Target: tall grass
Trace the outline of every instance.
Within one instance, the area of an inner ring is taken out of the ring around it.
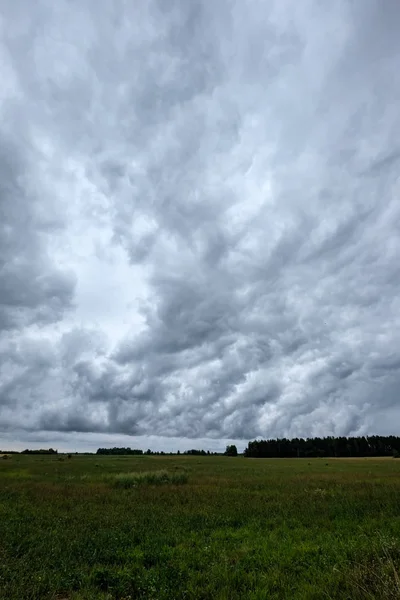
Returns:
[[[113,483],[117,487],[126,489],[143,485],[163,485],[165,484],[180,485],[188,483],[188,475],[184,472],[178,472],[170,473],[166,470],[157,470],[159,471],[137,472],[124,472],[116,474],[113,479]]]

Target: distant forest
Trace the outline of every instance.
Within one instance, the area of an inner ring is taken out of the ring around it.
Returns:
[[[177,454],[172,452],[166,453],[163,451],[153,451],[149,449],[144,452],[140,449],[132,449],[129,447],[114,447],[112,448],[99,448],[96,453],[98,455],[154,455]],[[182,452],[182,454],[187,455],[206,455],[219,454],[217,453],[210,453],[210,451],[193,449]],[[180,456],[180,450],[176,453]]]
[[[368,437],[342,437],[306,438],[257,440],[250,442],[244,452],[244,457],[255,458],[280,458],[345,457],[400,456],[400,437],[392,436],[375,436]]]
[[[59,453],[58,452],[58,451],[51,448],[49,449],[39,449],[33,450],[27,449],[22,451],[21,454],[35,454],[46,455],[50,454],[50,455]]]
[[[287,438],[250,441],[242,456],[250,458],[282,458],[343,457],[372,457],[389,456],[400,457],[400,437],[394,436],[376,436],[348,437],[301,438],[285,439]],[[181,455],[208,456],[219,455],[238,456],[236,445],[226,446],[225,452],[212,452],[201,449],[192,449],[182,452],[170,452],[135,449],[128,447],[98,448],[96,455]],[[53,455],[59,452],[51,448],[47,449],[32,450],[26,449],[20,454],[42,454]],[[0,454],[18,454],[18,451],[5,451],[0,450]],[[83,452],[88,455],[94,453],[88,452]]]
[[[99,448],[96,453],[98,455],[143,455],[143,450],[139,449],[132,449],[129,447],[114,447],[112,448]]]

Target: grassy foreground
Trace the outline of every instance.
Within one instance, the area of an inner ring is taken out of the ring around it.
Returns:
[[[0,460],[0,599],[41,599],[65,600],[114,599],[184,600],[286,599],[390,599],[400,597],[400,459],[327,459],[272,460],[219,457],[95,457],[74,456],[63,461],[51,456],[14,456],[10,460]]]

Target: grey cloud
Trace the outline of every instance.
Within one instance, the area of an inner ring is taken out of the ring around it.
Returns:
[[[43,238],[46,234],[43,221],[35,210],[40,202],[44,203],[45,199],[40,197],[40,191],[33,189],[34,180],[30,180],[30,171],[33,167],[22,146],[20,147],[0,131],[0,311],[0,329],[9,329],[33,323],[45,323],[61,319],[65,310],[71,307],[73,299],[74,277],[70,272],[57,268],[46,251]]]
[[[371,176],[375,176],[380,170],[385,169],[389,169],[392,167],[397,167],[397,164],[400,158],[400,150],[396,149],[388,155],[373,162],[365,172],[365,174]]]
[[[86,414],[80,414],[78,409],[74,408],[73,413],[69,414],[64,411],[62,413],[50,411],[44,411],[38,424],[41,430],[46,431],[71,432],[81,433],[84,432],[106,432],[107,428],[104,426],[96,424],[95,420]]]
[[[313,0],[294,6],[292,2],[172,2],[129,3],[99,1],[95,13],[90,2],[51,4],[44,0],[26,12],[22,0],[0,9],[7,27],[2,49],[15,85],[0,107],[8,118],[1,155],[0,321],[1,365],[7,377],[0,388],[3,428],[21,424],[30,432],[51,431],[144,436],[239,439],[258,436],[346,434],[388,429],[389,415],[397,414],[399,275],[398,141],[400,124],[397,107],[399,51],[396,27],[400,14],[396,3],[370,0],[362,5],[340,1],[323,9]],[[111,288],[118,280],[121,299]]]

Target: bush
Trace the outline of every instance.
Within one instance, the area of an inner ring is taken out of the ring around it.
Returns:
[[[136,487],[140,485],[161,485],[166,484],[181,485],[188,482],[188,477],[186,473],[169,473],[163,469],[159,471],[142,472],[132,473],[120,473],[114,476],[114,486],[127,489],[132,487]]]

